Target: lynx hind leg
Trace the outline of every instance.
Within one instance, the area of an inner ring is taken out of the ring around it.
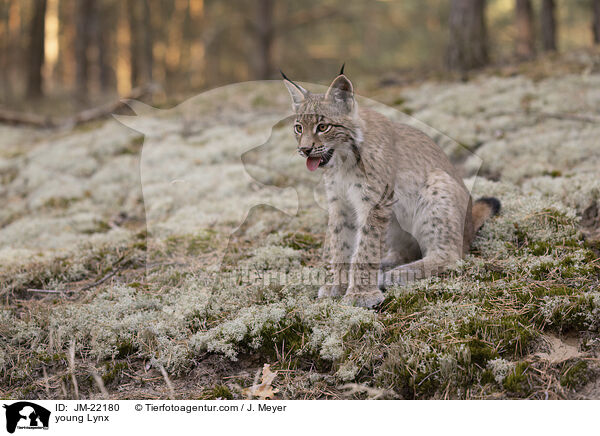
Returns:
[[[380,285],[384,287],[394,284],[401,284],[439,274],[462,258],[463,252],[465,217],[469,208],[470,196],[467,190],[446,173],[436,173],[428,181],[428,185],[421,199],[420,210],[416,217],[414,224],[414,235],[423,253],[422,259],[395,268],[384,273],[380,279]]]
[[[417,280],[440,274],[450,266],[459,260],[461,256],[452,253],[441,251],[435,251],[428,254],[421,259],[392,269],[385,272],[380,276],[379,286],[383,289],[396,284],[405,284]]]
[[[388,286],[395,284],[403,284],[440,274],[461,259],[463,254],[463,229],[464,225],[461,220],[450,217],[445,219],[437,215],[438,212],[433,212],[429,220],[424,220],[415,233],[416,239],[423,252],[422,258],[394,268],[383,273],[380,277],[379,285],[384,289]],[[455,217],[459,213],[454,211]]]
[[[422,257],[419,245],[415,238],[401,227],[396,217],[392,213],[391,221],[387,229],[385,245],[386,253],[381,262],[381,269],[385,271],[395,267],[401,265],[414,261]]]

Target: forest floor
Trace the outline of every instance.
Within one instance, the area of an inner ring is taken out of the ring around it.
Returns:
[[[244,398],[265,364],[278,373],[272,383],[278,399],[377,398],[569,398],[600,398],[600,67],[597,61],[582,54],[579,58],[551,60],[483,73],[464,83],[439,81],[375,88],[368,95],[379,103],[361,99],[390,117],[416,125],[431,135],[461,170],[474,196],[496,196],[504,205],[500,214],[484,225],[465,260],[445,275],[388,289],[384,303],[376,310],[345,306],[335,299],[316,299],[317,286],[305,283],[302,278],[322,272],[321,250],[327,218],[318,177],[308,172],[295,150],[287,91],[280,82],[239,84],[207,92],[171,109],[160,110],[131,103],[138,116],[89,123],[70,130],[41,130],[0,125],[0,298],[0,397],[18,399],[104,398],[123,399],[185,399]],[[278,275],[286,280],[265,280]]]

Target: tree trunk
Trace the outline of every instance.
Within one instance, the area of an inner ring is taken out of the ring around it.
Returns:
[[[447,52],[447,64],[449,69],[461,72],[464,75],[466,71],[486,65],[488,62],[487,35],[485,16],[485,0],[452,0],[450,7],[449,24],[450,37]]]
[[[98,48],[98,62],[100,87],[102,91],[113,91],[115,84],[114,70],[111,66],[111,52],[110,48],[111,44],[110,36],[114,29],[110,25],[110,19],[114,17],[110,8],[101,2],[96,12],[98,23],[98,30],[95,43]]]
[[[594,44],[600,44],[600,0],[593,0],[593,19],[592,23],[593,39]]]
[[[10,76],[9,71],[10,60],[9,56],[10,50],[9,14],[9,5],[6,3],[0,6],[2,25],[1,24],[2,34],[0,40],[0,72],[2,83],[2,97],[4,101],[8,101],[11,94],[11,89],[9,77]]]
[[[257,49],[254,55],[254,78],[258,80],[271,78],[273,72],[272,61],[272,49],[274,37],[273,14],[273,0],[258,0],[256,3],[255,29]]]
[[[153,76],[153,32],[151,20],[150,0],[143,0],[143,10],[144,32],[144,66],[143,64],[144,72],[144,77],[147,82],[148,83],[152,82]]]
[[[27,96],[30,98],[38,98],[42,96],[42,70],[44,58],[45,19],[47,0],[39,0],[34,3],[34,14],[31,22],[29,35],[30,39],[28,53],[28,67]]]
[[[528,59],[533,57],[535,53],[534,40],[534,22],[533,9],[530,0],[516,0],[515,8],[516,30],[516,44],[515,49],[517,57],[524,59]]]
[[[138,85],[140,75],[138,58],[140,53],[139,46],[139,28],[137,16],[137,0],[127,0],[127,8],[129,25],[130,41],[130,79],[132,88]]]
[[[540,16],[541,28],[542,46],[544,51],[557,51],[556,34],[556,7],[554,0],[543,0]]]
[[[77,97],[80,102],[87,101],[89,94],[89,69],[88,50],[93,34],[93,27],[92,23],[93,17],[93,0],[79,0],[76,4],[76,26],[75,49],[76,75],[76,83]]]

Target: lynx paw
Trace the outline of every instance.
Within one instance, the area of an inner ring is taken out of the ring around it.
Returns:
[[[372,289],[361,289],[353,287],[354,288],[349,288],[343,299],[343,301],[345,304],[369,308],[373,307],[381,303],[385,298],[383,293],[378,288]]]
[[[318,298],[331,297],[338,297],[344,295],[347,286],[335,285],[324,285],[319,288],[318,294]]]

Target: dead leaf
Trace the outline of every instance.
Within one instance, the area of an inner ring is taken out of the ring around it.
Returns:
[[[276,388],[274,389],[271,385],[273,381],[277,375],[277,371],[273,372],[270,369],[270,364],[264,364],[262,371],[262,378],[260,384],[255,384],[252,386],[243,390],[242,392],[249,400],[253,397],[257,397],[263,400],[269,399],[273,399],[275,393],[280,392]]]

